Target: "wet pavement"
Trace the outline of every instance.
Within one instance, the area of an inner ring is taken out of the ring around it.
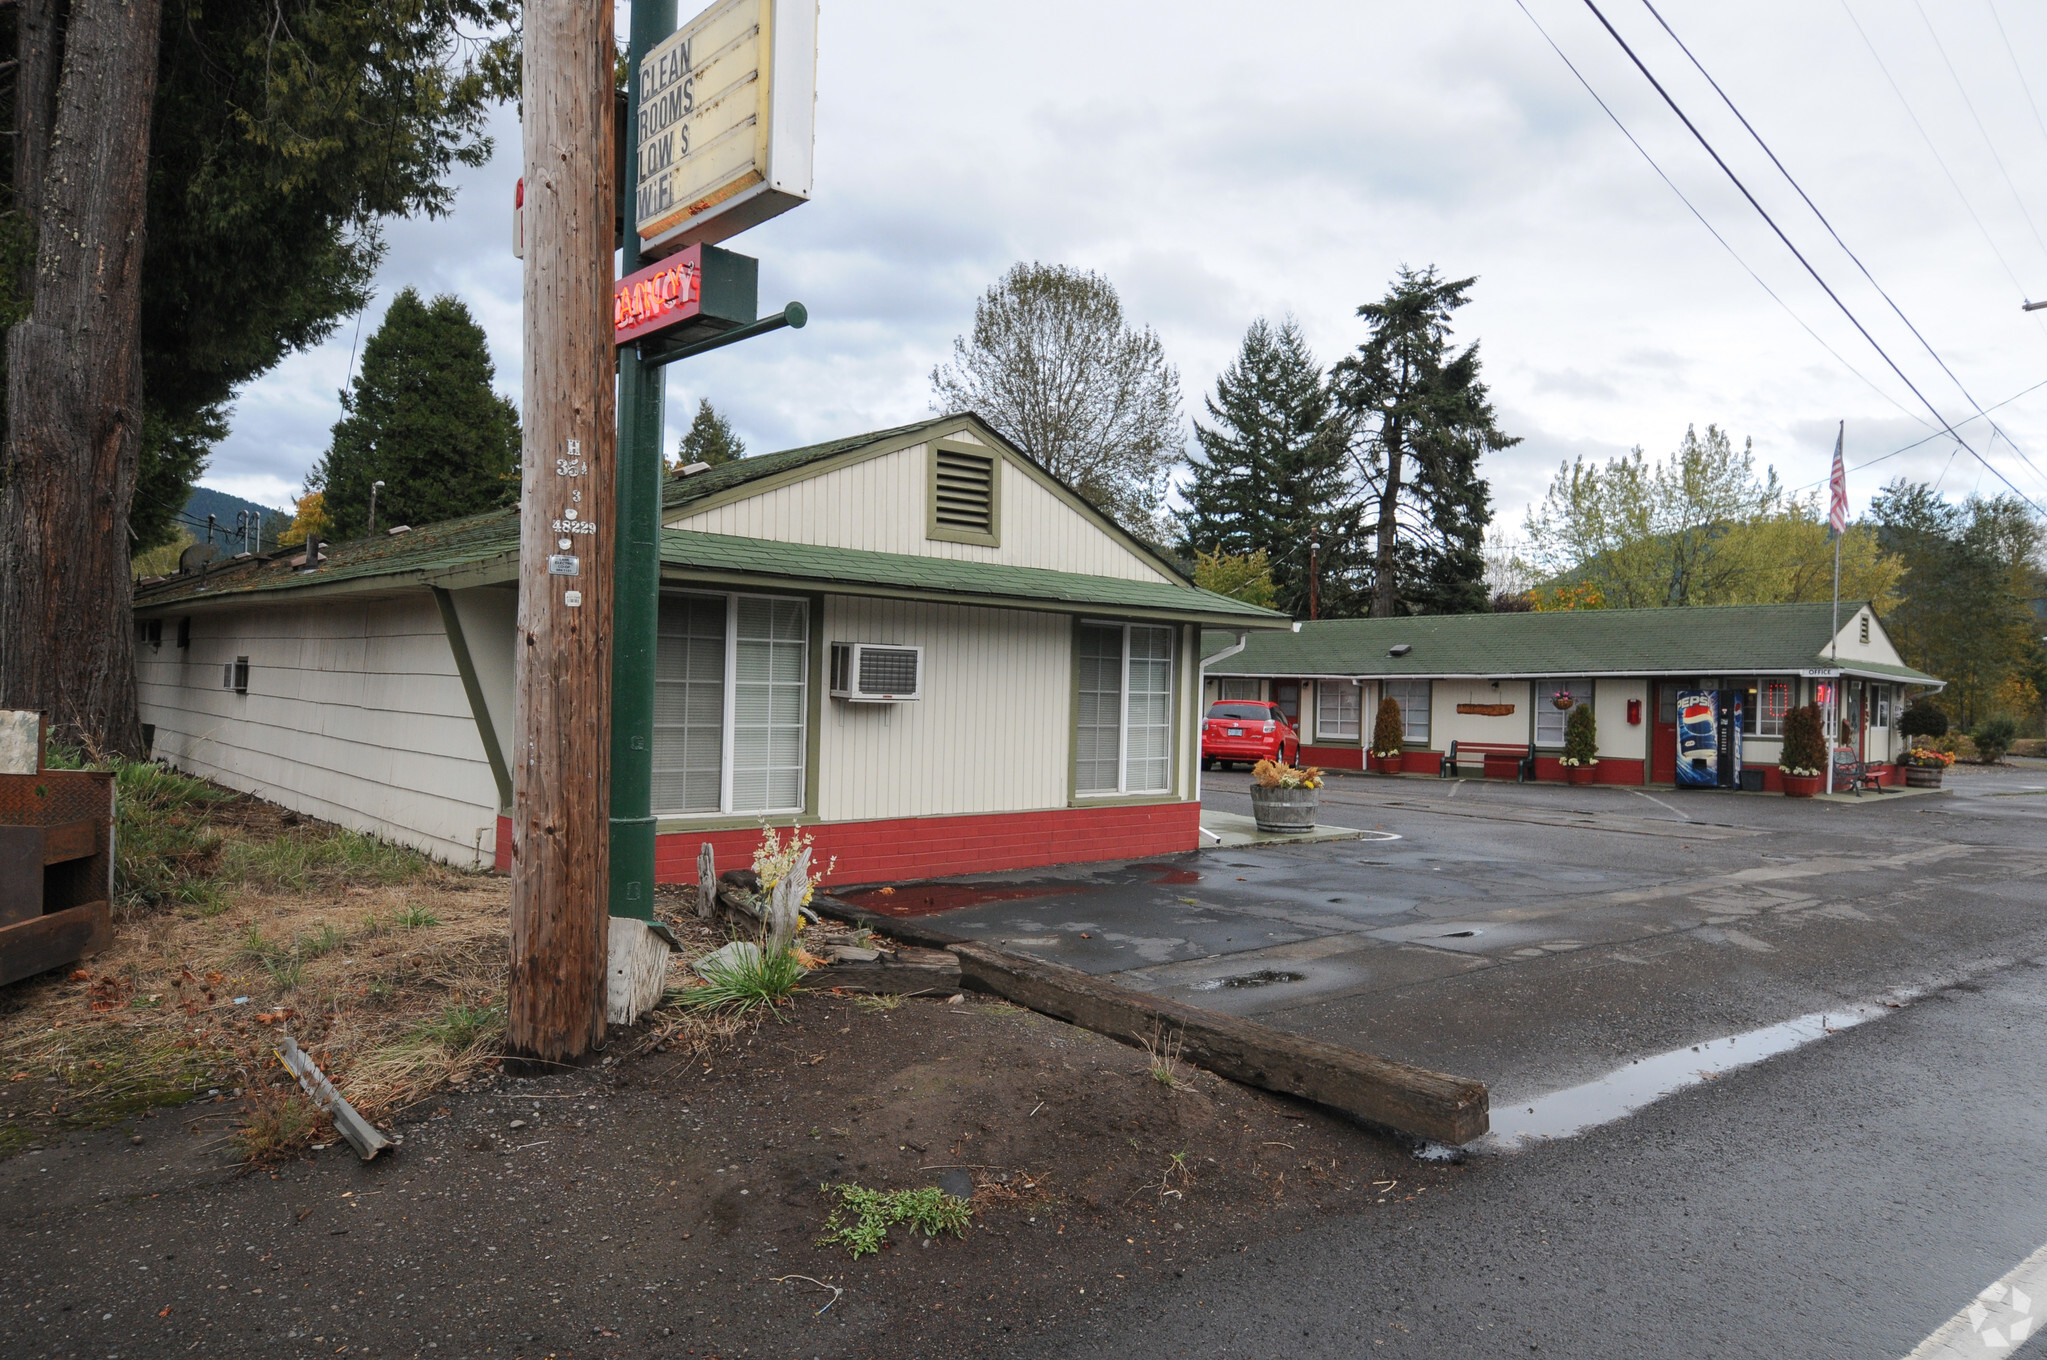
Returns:
[[[1050,959],[1162,995],[1489,1082],[1498,1107],[1592,1082],[1631,1062],[1808,1016],[1925,992],[2047,950],[2047,770],[1960,771],[1941,794],[1828,803],[1764,796],[1444,780],[1333,779],[1322,795],[1322,821],[1363,831],[1361,841],[1207,851],[1150,862],[1001,875],[942,885],[943,907],[921,908],[925,887],[897,889],[931,927]],[[1249,809],[1243,775],[1208,775],[1207,806],[1231,813]]]

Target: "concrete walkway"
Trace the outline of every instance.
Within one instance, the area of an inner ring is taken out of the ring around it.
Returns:
[[[1258,845],[1272,845],[1354,840],[1362,838],[1364,833],[1358,829],[1324,825],[1318,825],[1308,832],[1290,833],[1269,832],[1258,829],[1254,817],[1213,809],[1205,809],[1202,816],[1203,849],[1227,849]]]

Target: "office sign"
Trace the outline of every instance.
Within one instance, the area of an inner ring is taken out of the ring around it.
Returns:
[[[636,228],[644,253],[665,254],[686,245],[720,241],[808,200],[811,189],[814,130],[817,0],[720,0],[645,55],[638,74]]]

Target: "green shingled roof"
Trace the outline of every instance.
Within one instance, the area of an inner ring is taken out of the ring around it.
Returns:
[[[1481,677],[1794,672],[1828,664],[1824,655],[1833,632],[1830,603],[1434,616],[1308,622],[1296,632],[1251,635],[1243,651],[1209,665],[1207,674],[1239,676],[1336,676],[1370,678],[1469,676]],[[1918,684],[1941,683],[1909,667],[1843,660],[1843,669]],[[1217,630],[1204,636],[1203,654],[1212,655],[1235,643],[1235,636]],[[1842,601],[1844,627],[1863,603]],[[1397,658],[1388,652],[1401,644],[1412,649]]]
[[[737,459],[688,477],[669,477],[664,485],[663,512],[668,512],[732,488],[896,440],[913,437],[948,423],[956,423],[959,417],[947,416],[778,452]]]
[[[1164,581],[1135,580],[964,560],[762,540],[692,531],[664,530],[661,548],[664,577],[672,581],[731,575],[750,581],[864,593],[938,595],[952,599],[1145,615],[1244,628],[1283,628],[1286,616],[1192,586]]]

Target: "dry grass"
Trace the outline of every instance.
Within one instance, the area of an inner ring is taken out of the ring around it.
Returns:
[[[464,1081],[499,1061],[504,1031],[509,885],[505,879],[439,865],[410,850],[335,828],[196,781],[123,769],[122,784],[138,794],[124,809],[114,945],[82,969],[24,982],[0,992],[0,1106],[11,1116],[0,1127],[0,1156],[36,1141],[51,1127],[101,1125],[195,1098],[245,1096],[235,1145],[253,1162],[289,1156],[317,1137],[320,1117],[296,1093],[274,1052],[283,1035],[293,1035],[365,1117],[382,1123],[445,1084]],[[663,1010],[649,1019],[633,1046],[703,1054],[756,1026],[740,1017]],[[725,941],[693,916],[693,889],[663,889],[656,906],[692,947],[671,963],[678,986],[691,982],[684,961]]]

